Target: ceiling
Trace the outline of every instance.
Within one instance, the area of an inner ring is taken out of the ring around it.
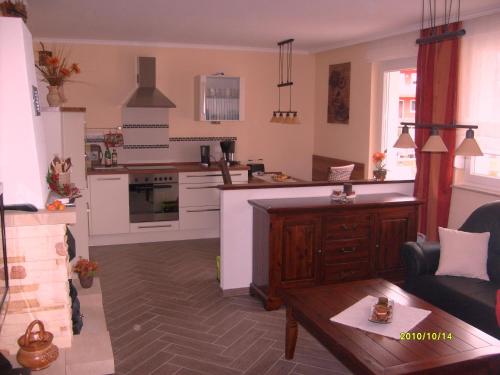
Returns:
[[[185,44],[243,48],[275,49],[277,41],[295,37],[294,49],[313,52],[419,29],[422,4],[420,0],[128,0],[28,0],[29,26],[35,38],[68,40],[72,39],[164,44]],[[500,12],[500,0],[461,0],[462,20],[485,14]],[[444,0],[437,0],[439,15],[443,13]]]

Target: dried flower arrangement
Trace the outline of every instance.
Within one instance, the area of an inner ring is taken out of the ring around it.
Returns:
[[[40,43],[42,47],[40,54],[39,64],[35,64],[36,68],[41,72],[44,81],[48,83],[52,86],[62,86],[68,79],[68,78],[74,74],[79,74],[81,71],[79,65],[75,63],[68,64],[67,57],[64,57],[64,53],[62,50],[57,52],[53,56],[51,51],[47,51],[43,43]]]
[[[27,18],[27,12],[26,7],[23,1],[19,0],[13,1],[7,0],[0,3],[0,12],[3,16],[12,17],[21,17],[26,24]]]
[[[73,268],[73,271],[81,276],[85,277],[86,276],[95,276],[96,273],[98,269],[98,265],[97,262],[93,261],[80,257],[79,258],[79,259]]]

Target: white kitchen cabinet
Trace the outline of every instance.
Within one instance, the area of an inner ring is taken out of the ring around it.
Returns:
[[[205,171],[201,172],[185,172],[179,173],[179,184],[194,183],[216,183],[218,186],[223,184],[222,172],[218,171]],[[244,182],[248,182],[248,174],[247,170],[230,170],[231,179],[233,183]]]
[[[181,229],[187,230],[198,229],[219,229],[220,209],[218,205],[216,206],[185,207],[181,207],[179,213],[180,217]]]
[[[76,245],[76,253],[77,257],[89,258],[89,193],[88,189],[81,189],[80,192],[82,196],[75,200],[76,214],[76,224],[69,225],[69,229],[74,237]]]
[[[217,230],[219,227],[220,213],[220,192],[217,186],[223,184],[222,172],[216,171],[204,171],[202,172],[187,172],[179,173],[179,224],[181,230],[206,229],[210,229]],[[244,183],[248,181],[248,175],[246,170],[231,170],[230,173],[233,183]]]
[[[129,209],[129,205],[128,174],[99,174],[99,175],[89,175],[90,203],[90,231],[91,235],[104,235],[126,233],[130,232]]]
[[[59,107],[52,107],[50,108],[44,108],[42,112],[42,119],[48,158],[47,167],[55,155],[65,159],[70,157],[72,162],[71,175],[71,182],[75,184],[79,189],[86,189],[87,187],[85,164],[85,109],[81,108],[67,109]]]
[[[231,77],[219,75],[202,75],[196,77],[197,94],[195,104],[196,105],[195,112],[196,120],[217,122],[224,121],[240,121],[244,120],[244,104],[245,100],[244,93],[244,79],[240,77]]]

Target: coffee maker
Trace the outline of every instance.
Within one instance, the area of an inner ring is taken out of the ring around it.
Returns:
[[[210,166],[210,146],[208,145],[201,145],[200,147],[200,151],[201,163],[203,166]]]
[[[224,141],[220,141],[220,144],[224,159],[229,165],[233,165],[238,163],[234,160],[235,146],[235,141],[233,140],[222,140]]]

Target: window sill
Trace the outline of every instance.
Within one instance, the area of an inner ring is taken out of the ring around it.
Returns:
[[[495,196],[500,197],[500,191],[498,190],[485,188],[485,187],[467,184],[455,184],[451,186],[453,189],[457,189],[469,191],[479,193],[491,195]]]

